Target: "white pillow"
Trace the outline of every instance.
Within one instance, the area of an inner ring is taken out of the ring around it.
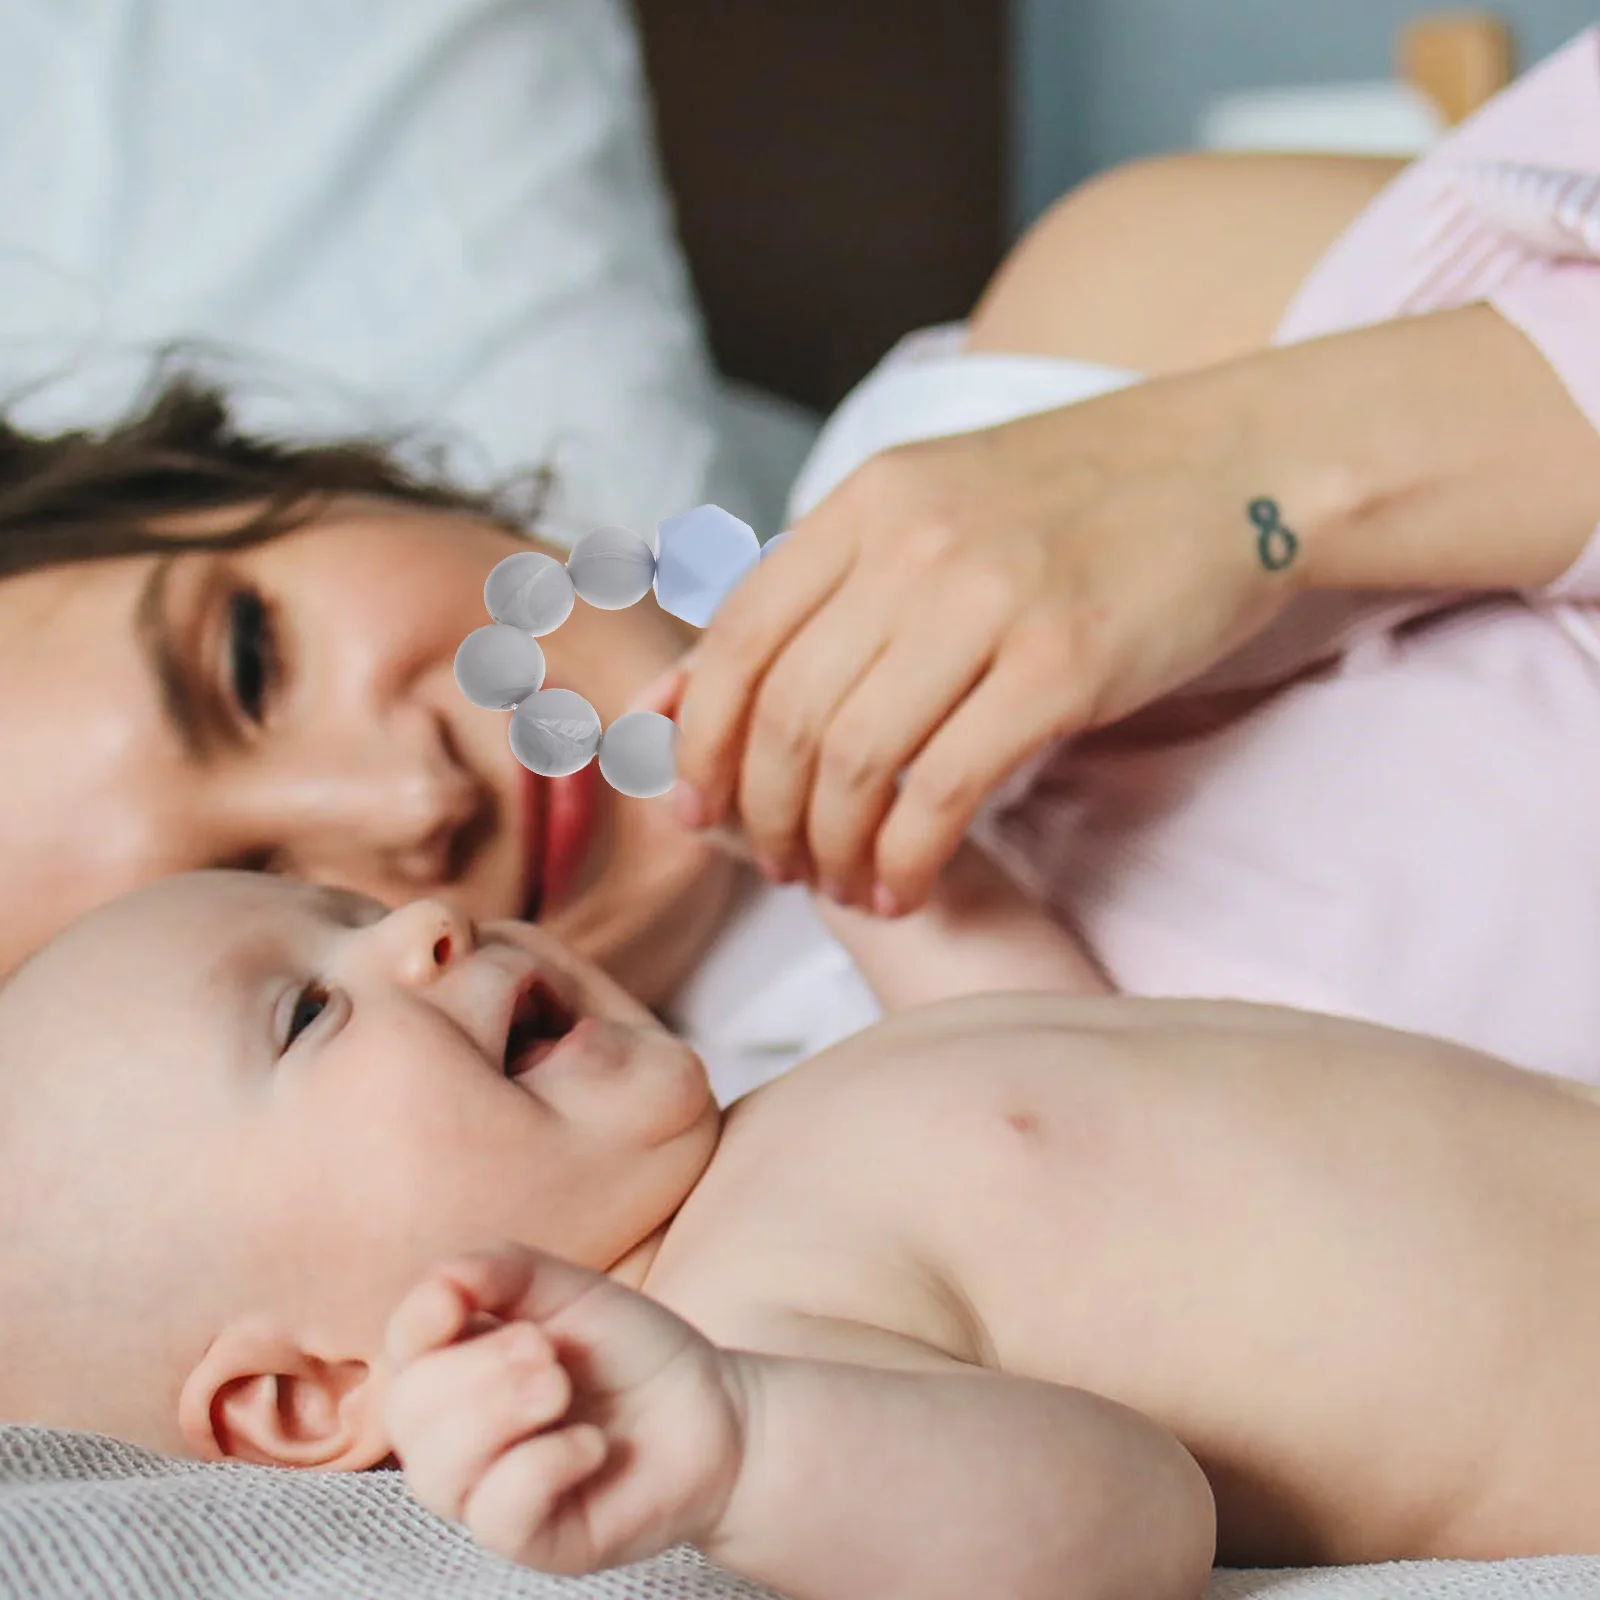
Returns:
[[[1406,81],[1372,81],[1238,91],[1216,97],[1203,106],[1197,123],[1196,142],[1201,148],[1229,151],[1317,152],[1385,156],[1417,156],[1432,146],[1445,131],[1444,117],[1430,98]]]
[[[451,465],[474,483],[553,457],[564,479],[555,508],[575,530],[606,520],[641,528],[708,497],[741,509],[744,491],[719,449],[718,391],[656,158],[636,36],[622,0],[0,0],[0,393],[40,383],[14,412],[25,425],[51,427],[106,420],[129,401],[150,343],[197,335],[231,348],[230,370],[260,378],[244,407],[251,424],[302,433],[440,423],[465,435]]]

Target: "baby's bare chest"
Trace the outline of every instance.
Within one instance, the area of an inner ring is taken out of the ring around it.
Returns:
[[[1265,1072],[1216,1070],[1213,1048],[1234,1059],[1257,1047],[1248,1036],[1172,1049],[1169,1042],[1021,1029],[983,1043],[949,1042],[882,1070],[734,1126],[698,1215],[686,1211],[667,1280],[678,1306],[715,1336],[746,1337],[749,1307],[780,1305],[813,1320],[875,1327],[961,1360],[1092,1390],[1136,1407],[1175,1431],[1214,1476],[1223,1531],[1240,1559],[1346,1558],[1442,1536],[1449,1507],[1482,1505],[1458,1540],[1514,1538],[1523,1495],[1558,1529],[1600,1530],[1600,1499],[1575,1486],[1572,1471],[1600,1426],[1600,1365],[1589,1354],[1600,1331],[1600,1296],[1589,1285],[1600,1229],[1571,1210],[1585,1180],[1554,1179],[1576,1153],[1564,1143],[1528,1170],[1471,1147],[1477,1123],[1407,1087],[1398,1060],[1396,1104],[1325,1074],[1316,1092],[1285,1095]],[[1512,1099],[1483,1115],[1506,1149],[1541,1135],[1541,1111]],[[1282,1046],[1281,1072],[1298,1070],[1289,1038]]]
[[[1193,1193],[1219,1161],[1215,1127],[1130,1075],[1145,1052],[1143,1042],[1024,1027],[973,1038],[937,1036],[890,1043],[870,1060],[841,1063],[832,1082],[779,1087],[765,1104],[734,1116],[713,1169],[676,1225],[655,1274],[662,1291],[710,1308],[778,1299],[816,1317],[891,1328],[963,1359],[1061,1382],[1084,1382],[1101,1348],[1127,1349],[1126,1330],[1153,1315],[1147,1286],[1170,1276],[1168,1215],[1194,1220]]]

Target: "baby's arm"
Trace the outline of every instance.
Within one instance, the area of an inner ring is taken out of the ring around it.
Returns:
[[[745,1417],[745,1458],[726,1510],[703,1549],[711,1559],[799,1600],[964,1600],[985,1593],[1032,1600],[1138,1595],[1143,1600],[1176,1600],[1201,1594],[1214,1557],[1215,1519],[1209,1484],[1179,1441],[1139,1415],[1084,1391],[973,1369],[874,1329],[796,1323],[798,1349],[826,1332],[830,1360],[745,1353],[734,1355]]]
[[[1191,1600],[1203,1590],[1215,1546],[1210,1486],[1178,1441],[1134,1412],[1077,1390],[980,1371],[880,1329],[778,1313],[750,1326],[778,1354],[720,1349],[663,1306],[602,1275],[513,1245],[449,1263],[411,1293],[390,1322],[387,1423],[414,1493],[436,1513],[460,1519],[492,1550],[547,1571],[574,1574],[638,1560],[688,1541],[722,1564],[797,1600],[963,1600],[988,1591],[1023,1600]]]
[[[1114,988],[1084,944],[1052,914],[1032,899],[969,838],[943,870],[920,909],[892,920],[838,905],[818,891],[811,897],[824,923],[850,954],[887,1013],[921,1003],[998,990],[1042,990],[1081,994],[1110,994]],[[686,676],[681,662],[646,687],[629,708],[674,715]],[[736,826],[707,829],[704,836],[738,860],[752,861],[749,843]]]
[[[891,920],[838,905],[819,894],[812,898],[824,923],[846,948],[886,1011],[966,994],[1008,990],[1046,990],[1076,994],[1110,994],[1114,988],[1081,941],[1019,887],[969,839],[943,871],[926,903],[915,911]]]

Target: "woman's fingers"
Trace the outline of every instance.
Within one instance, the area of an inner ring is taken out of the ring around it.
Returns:
[[[691,648],[670,667],[649,682],[633,696],[627,707],[627,712],[648,711],[670,717],[675,715],[694,663],[695,651]]]
[[[735,795],[743,823],[764,856],[854,898],[863,894],[870,855],[875,904],[920,905],[988,792],[1050,741],[1128,713],[1199,673],[1265,624],[1293,591],[1251,558],[1237,508],[1250,491],[1231,431],[1196,415],[1182,385],[1120,394],[960,435],[892,448],[862,465],[805,520],[802,532],[734,594],[706,633],[680,709],[680,776],[705,802],[699,821],[719,820]]]
[[[895,796],[902,770],[989,668],[1010,608],[958,569],[928,584],[902,619],[886,649],[835,713],[822,738],[805,819],[805,841],[819,881],[847,903],[869,903],[874,883],[874,847],[878,830]]]
[[[739,825],[760,858],[781,876],[803,875],[809,869],[804,822],[822,742],[837,710],[883,650],[899,604],[889,585],[858,568],[803,625],[762,680],[751,707],[735,797]]]
[[[854,561],[854,541],[836,531],[842,525],[835,519],[786,542],[785,547],[751,573],[725,601],[695,648],[695,668],[682,694],[677,717],[680,732],[677,751],[680,803],[690,807],[696,824],[721,821],[736,789],[749,711],[761,679],[774,658],[843,581]]]
[[[877,910],[909,910],[923,904],[943,866],[953,857],[985,797],[1045,745],[1079,730],[1086,718],[1086,708],[1065,672],[1056,678],[1024,652],[1008,649],[998,655],[993,666],[911,760],[876,837],[872,860]]]

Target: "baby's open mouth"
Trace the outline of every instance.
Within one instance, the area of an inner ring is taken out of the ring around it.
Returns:
[[[512,1016],[504,1053],[503,1067],[506,1077],[514,1079],[531,1068],[555,1047],[575,1026],[577,1018],[542,978],[536,977],[519,994]]]

